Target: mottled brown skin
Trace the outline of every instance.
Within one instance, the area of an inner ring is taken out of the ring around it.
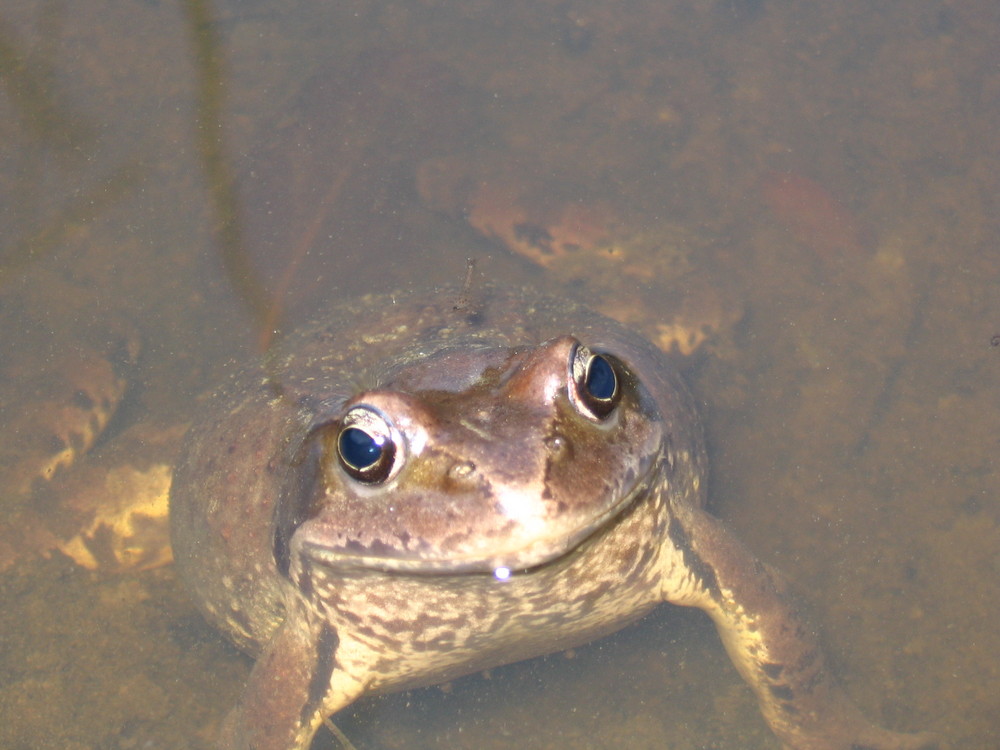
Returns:
[[[805,750],[909,749],[934,747],[929,737],[891,733],[870,724],[829,679],[814,637],[795,612],[779,575],[757,560],[704,508],[706,458],[692,399],[659,351],[623,327],[586,309],[526,292],[487,290],[458,305],[456,292],[400,297],[368,297],[333,310],[323,323],[291,339],[266,364],[241,371],[222,389],[191,436],[176,473],[171,511],[174,552],[183,577],[207,617],[258,660],[239,704],[226,719],[219,744],[228,750],[288,750],[306,748],[322,720],[364,695],[441,682],[473,671],[570,647],[618,629],[664,601],[702,608],[713,618],[739,671],[755,691],[767,720],[787,747]],[[391,475],[368,485],[349,475],[336,451],[344,415],[361,405],[372,407],[392,424],[398,444]],[[619,387],[609,414],[594,414],[575,362],[580,342],[613,366]]]

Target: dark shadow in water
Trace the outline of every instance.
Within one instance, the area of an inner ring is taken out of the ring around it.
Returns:
[[[185,0],[183,7],[193,45],[196,80],[196,138],[216,219],[215,232],[225,272],[232,286],[252,314],[257,328],[261,333],[260,341],[262,350],[268,348],[273,330],[280,327],[276,305],[267,293],[246,252],[241,209],[234,172],[226,152],[225,130],[222,124],[225,95],[224,72],[221,47],[212,13],[207,0]]]

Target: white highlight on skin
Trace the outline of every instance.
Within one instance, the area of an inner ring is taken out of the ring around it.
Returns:
[[[500,566],[502,567],[497,567],[494,571],[494,577],[499,581],[506,581],[510,579],[512,572],[508,567]]]
[[[418,456],[422,454],[428,442],[428,436],[426,431],[417,421],[407,418],[401,420],[396,426],[400,433],[406,436],[406,446],[410,455],[414,456]]]
[[[512,489],[508,487],[501,487],[497,489],[499,500],[499,505],[504,515],[519,524],[523,529],[523,535],[529,538],[534,538],[545,533],[546,522],[539,501],[535,492]]]

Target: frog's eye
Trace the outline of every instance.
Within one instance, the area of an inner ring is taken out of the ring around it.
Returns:
[[[337,440],[337,453],[340,464],[346,473],[354,479],[365,484],[375,484],[384,482],[392,476],[397,468],[397,444],[402,438],[383,415],[369,407],[359,406],[349,410],[342,420]]]
[[[582,413],[594,420],[604,420],[611,414],[620,401],[621,390],[614,360],[607,356],[595,353],[583,345],[578,345],[573,353],[571,360],[571,370],[572,382],[570,390],[571,399]]]

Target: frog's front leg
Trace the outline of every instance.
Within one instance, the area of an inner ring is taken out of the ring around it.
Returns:
[[[668,529],[668,553],[665,558],[663,598],[672,603],[704,609],[714,621],[733,663],[755,692],[764,715],[773,732],[792,750],[930,750],[939,746],[936,738],[928,734],[899,734],[871,724],[839,688],[826,669],[815,635],[794,608],[785,579],[775,570],[757,560],[717,519],[700,509],[673,502],[673,513]]]
[[[364,692],[365,685],[337,667],[337,656],[341,644],[335,629],[327,622],[292,611],[254,666],[240,701],[225,719],[220,735],[219,745],[222,750],[306,750],[323,719],[351,703]]]

